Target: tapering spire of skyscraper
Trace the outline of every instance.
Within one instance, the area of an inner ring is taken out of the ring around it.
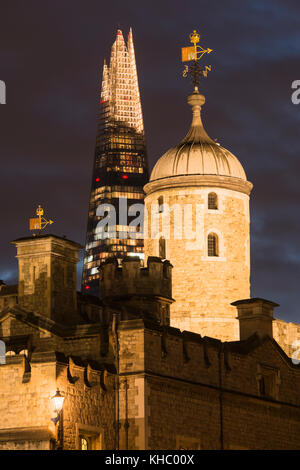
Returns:
[[[114,255],[119,259],[129,254],[136,254],[143,258],[143,240],[140,233],[136,238],[129,236],[129,224],[133,217],[128,217],[124,213],[124,209],[135,203],[142,203],[144,198],[143,186],[148,182],[147,160],[143,120],[132,32],[130,28],[126,46],[122,32],[119,28],[116,34],[116,38],[112,46],[109,66],[104,60],[99,111],[99,117],[96,141],[94,166],[91,190],[83,271],[82,282],[83,291],[90,293],[97,294],[99,289],[99,279],[98,268],[100,264],[106,257]],[[115,208],[116,216],[115,223],[105,226],[101,225],[111,208]],[[122,205],[122,214],[119,212]]]

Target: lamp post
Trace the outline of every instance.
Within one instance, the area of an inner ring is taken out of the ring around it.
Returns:
[[[55,426],[56,426],[58,422],[57,435],[57,450],[62,450],[63,448],[63,411],[64,395],[59,391],[61,390],[57,389],[56,394],[50,399],[53,401],[54,405],[54,410],[57,414],[57,416],[50,419],[54,422]]]

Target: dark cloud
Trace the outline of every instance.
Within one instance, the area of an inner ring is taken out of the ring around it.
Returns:
[[[287,320],[300,321],[297,298],[300,277],[299,198],[300,145],[299,141],[300,107],[291,103],[291,82],[300,78],[300,8],[298,0],[231,0],[224,2],[216,0],[107,2],[70,0],[45,2],[38,0],[14,0],[1,5],[0,77],[7,85],[7,105],[0,107],[1,200],[0,277],[12,283],[16,278],[15,248],[9,245],[10,240],[28,234],[27,223],[37,203],[43,204],[55,222],[55,232],[80,242],[84,242],[96,128],[97,103],[104,56],[108,57],[116,27],[120,26],[125,34],[133,27],[149,156],[151,168],[160,155],[184,136],[189,125],[191,115],[185,100],[191,85],[181,77],[180,47],[186,44],[188,34],[195,28],[201,28],[201,42],[215,50],[209,57],[213,70],[201,87],[207,98],[203,116],[207,132],[238,156],[254,186],[251,199],[252,229],[252,295],[266,297],[281,303],[280,316]]]

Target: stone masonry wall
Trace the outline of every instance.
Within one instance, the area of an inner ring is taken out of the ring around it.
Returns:
[[[79,436],[82,434],[90,437],[94,440],[96,448],[112,449],[114,445],[114,404],[113,391],[114,377],[105,372],[101,379],[101,372],[73,364],[69,371],[75,383],[71,383],[68,374],[67,365],[58,363],[55,358],[44,362],[35,362],[34,356],[32,357],[30,381],[23,383],[24,362],[21,357],[7,358],[7,363],[0,366],[0,412],[1,418],[0,441],[0,449],[33,449],[50,448],[50,440],[56,438],[57,432],[51,418],[55,416],[51,399],[58,387],[65,395],[63,411],[63,448],[69,450],[79,449]],[[33,433],[37,434],[35,438],[29,436]],[[16,435],[15,440],[10,437]],[[101,380],[105,388],[100,384]],[[43,439],[39,436],[43,433]],[[26,435],[26,439],[21,436]]]
[[[147,433],[146,428],[147,424],[147,420],[145,408],[145,386],[144,367],[145,355],[144,334],[143,329],[137,328],[130,329],[135,325],[135,321],[121,322],[119,333],[119,346],[120,344],[119,357],[120,388],[119,395],[120,411],[119,415],[120,423],[120,449],[127,449],[136,450],[148,448],[146,443]]]
[[[273,323],[273,336],[274,338],[289,357],[294,357],[292,358],[300,360],[300,324],[290,322],[286,322],[279,319],[275,319]]]
[[[41,365],[32,364],[31,373],[31,380],[27,383],[23,383],[24,367],[24,358],[20,357],[7,358],[7,363],[0,366],[0,414],[1,418],[0,441],[0,449],[5,448],[13,449],[22,445],[18,441],[6,442],[4,433],[6,429],[10,432],[16,432],[20,429],[27,429],[46,428],[48,431],[48,442],[54,435],[55,429],[50,420],[52,411],[51,408],[51,396],[55,395],[56,385],[56,364],[52,362]],[[24,442],[24,448],[28,447],[32,448],[32,444]]]
[[[123,346],[120,351],[123,375],[123,381],[128,373],[131,406],[130,411],[131,438],[128,448],[169,449],[243,449],[300,449],[300,402],[299,398],[300,382],[300,370],[281,354],[273,341],[269,339],[259,343],[246,354],[236,346],[225,345],[218,341],[187,332],[181,333],[175,329],[163,329],[143,328],[136,325],[130,331],[128,322],[121,332]],[[276,375],[276,397],[270,398],[261,395],[259,385],[259,377],[263,368]],[[143,439],[146,447],[138,447]],[[144,370],[140,369],[144,361]]]
[[[148,236],[145,240],[145,256],[159,256],[159,235],[166,237],[166,257],[173,264],[173,279],[172,283],[174,303],[171,307],[171,325],[184,330],[192,331],[206,335],[219,338],[224,341],[238,339],[238,326],[235,320],[236,311],[230,304],[237,299],[250,298],[250,277],[249,198],[246,194],[222,188],[213,187],[211,188],[191,188],[183,189],[173,188],[155,192],[146,197],[146,205],[148,216]],[[155,239],[150,232],[153,217],[151,217],[151,203],[156,204],[160,195],[170,207],[176,204],[182,208],[182,213],[185,204],[190,204],[193,209],[193,216],[189,225],[186,220],[183,226],[183,239],[176,239],[180,231],[180,217],[171,210],[170,227],[170,240],[167,231],[163,234],[163,227],[166,223],[166,213],[160,214],[160,232]],[[219,257],[207,257],[207,237],[210,232],[218,235],[219,245]],[[218,197],[218,210],[209,210],[207,199],[210,192],[216,193]],[[195,233],[196,240],[189,240],[185,234],[184,229],[192,229]],[[199,217],[197,226],[196,209],[197,205]]]

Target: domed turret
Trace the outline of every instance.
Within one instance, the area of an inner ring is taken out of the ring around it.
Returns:
[[[196,89],[187,99],[193,110],[193,118],[191,127],[185,138],[177,145],[168,150],[157,162],[153,169],[149,183],[144,186],[146,196],[145,201],[147,221],[145,228],[145,256],[159,256],[170,260],[173,266],[173,280],[172,285],[175,302],[171,307],[170,316],[170,324],[175,327],[218,338],[225,341],[238,339],[239,331],[235,310],[231,303],[239,299],[250,298],[250,234],[249,197],[252,187],[239,160],[230,152],[211,139],[203,128],[200,111],[206,99]]]
[[[239,178],[246,181],[246,174],[239,160],[229,151],[221,146],[210,138],[204,129],[201,118],[201,108],[205,101],[205,97],[196,90],[188,98],[188,103],[192,106],[193,114],[193,119],[191,127],[187,135],[178,145],[171,148],[158,160],[153,169],[150,179],[151,181],[172,176],[195,175],[215,175]]]

